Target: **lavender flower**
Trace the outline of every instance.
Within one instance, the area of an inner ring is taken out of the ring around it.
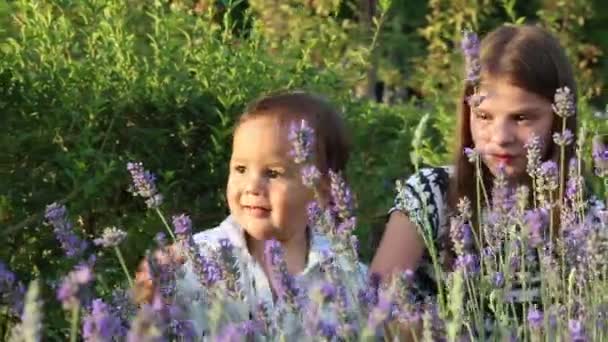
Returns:
[[[291,125],[288,137],[293,147],[291,154],[297,164],[300,164],[310,160],[313,156],[314,131],[305,120],[301,120],[299,124],[293,123]]]
[[[540,163],[542,144],[540,138],[535,134],[525,145],[527,153],[527,172],[531,177],[536,177]]]
[[[226,238],[223,238],[218,241],[220,246],[219,254],[219,258],[221,265],[220,266],[224,273],[224,277],[226,284],[227,294],[234,298],[239,298],[241,293],[238,287],[238,279],[240,272],[237,264],[238,262],[234,251],[234,247],[230,240]]]
[[[541,328],[543,324],[544,316],[543,318],[543,313],[535,308],[530,310],[529,310],[527,318],[529,324],[531,328],[536,330]]]
[[[95,299],[92,303],[92,307],[90,312],[83,318],[82,334],[84,341],[93,341],[98,342],[106,341],[111,342],[115,338],[121,337],[122,329],[121,320],[112,313],[110,307],[100,299]]]
[[[464,198],[460,198],[457,204],[458,213],[461,219],[466,222],[470,220],[472,216],[471,206],[471,202],[470,201],[467,197],[462,197]]]
[[[469,250],[472,245],[473,239],[471,227],[468,223],[463,223],[459,220],[452,220],[450,227],[450,235],[453,245],[454,250],[457,255],[462,255]]]
[[[64,309],[69,310],[77,305],[81,305],[87,295],[88,285],[94,280],[94,274],[91,265],[85,263],[81,263],[75,267],[75,269],[68,274],[63,280],[57,291],[57,299],[62,302]]]
[[[334,339],[337,335],[337,327],[335,323],[324,320],[320,320],[318,323],[317,329],[318,333],[319,336],[330,341]]]
[[[163,341],[163,337],[161,325],[154,309],[150,305],[144,304],[140,309],[131,324],[131,328],[127,335],[127,342],[159,342]]]
[[[321,178],[321,174],[315,165],[308,165],[303,167],[301,171],[302,173],[302,183],[307,187],[313,188]]]
[[[465,147],[464,149],[464,153],[467,157],[469,162],[474,163],[476,163],[478,160],[480,156],[480,154],[478,150],[473,148]]]
[[[545,231],[548,219],[548,215],[546,209],[537,209],[535,210],[529,210],[525,213],[524,218],[529,233],[528,240],[530,247],[535,248],[539,246],[543,243],[545,236]]]
[[[503,273],[501,272],[495,272],[492,278],[492,283],[493,287],[499,289],[504,287],[505,283],[505,278]]]
[[[110,306],[115,314],[121,321],[121,331],[120,335],[122,336],[126,335],[127,330],[128,326],[128,321],[137,314],[137,305],[131,300],[131,296],[129,291],[121,288],[113,289],[110,301]]]
[[[367,286],[361,289],[358,294],[358,298],[361,305],[362,305],[369,310],[373,306],[377,305],[378,301],[378,292],[380,287],[381,279],[380,275],[377,273],[370,273],[367,283]]]
[[[480,43],[477,34],[468,30],[463,33],[463,39],[461,43],[461,47],[463,51],[465,58],[466,72],[466,76],[465,80],[469,83],[475,85],[479,82],[481,69],[480,59]]]
[[[551,191],[555,190],[559,186],[558,173],[558,166],[554,161],[550,160],[549,161],[543,162],[540,166],[538,171],[538,175],[542,180],[543,184],[547,187],[547,189]]]
[[[570,334],[570,338],[572,342],[585,342],[588,340],[585,333],[585,328],[583,323],[579,320],[575,319],[570,319],[568,325],[569,332]]]
[[[17,280],[14,274],[7,267],[4,263],[0,262],[0,304],[6,304],[11,308],[11,313],[15,316],[19,316],[23,308],[23,298],[25,291],[23,284]]]
[[[54,227],[54,232],[56,237],[59,241],[67,256],[71,258],[79,258],[87,247],[86,241],[82,240],[74,234],[72,225],[67,218],[67,212],[65,206],[59,204],[55,202],[46,207],[45,216],[46,220]]]
[[[563,118],[566,118],[574,115],[576,112],[575,102],[574,95],[568,87],[557,88],[554,98],[554,103],[552,107],[555,114]]]
[[[139,196],[146,199],[146,203],[149,208],[158,208],[162,203],[163,199],[162,195],[158,191],[156,185],[156,176],[143,168],[143,163],[139,162],[127,162],[127,168],[131,175],[133,183],[129,190],[135,196]]]
[[[309,225],[314,227],[318,225],[320,222],[321,218],[323,215],[323,209],[318,205],[320,204],[316,201],[311,201],[307,206],[307,213],[308,221]]]
[[[174,229],[176,236],[181,237],[185,237],[191,234],[192,228],[192,222],[189,216],[188,216],[184,214],[180,214],[182,215],[174,216],[172,217],[172,221]]]
[[[455,267],[462,269],[468,274],[475,274],[479,272],[480,268],[479,259],[477,255],[468,253],[458,256],[457,257],[455,263]]]
[[[595,173],[600,177],[604,177],[608,176],[608,147],[603,139],[607,136],[598,135],[593,138],[592,147],[592,153],[595,169]]]
[[[277,294],[282,301],[288,304],[289,307],[295,309],[299,306],[297,299],[300,293],[300,289],[296,285],[295,278],[287,271],[287,265],[284,259],[283,250],[280,243],[276,240],[272,239],[265,242],[265,256],[272,272],[273,283],[277,291]]]
[[[118,229],[115,227],[108,227],[104,229],[101,237],[94,240],[95,245],[100,245],[106,248],[115,247],[119,245],[126,237],[127,233],[122,230]]]
[[[563,133],[557,132],[553,134],[553,141],[559,146],[566,146],[571,144],[574,138],[574,136],[570,130],[566,129]]]
[[[220,333],[216,338],[215,341],[220,342],[237,342],[245,340],[254,336],[262,331],[261,326],[258,322],[251,320],[235,323],[231,323],[224,327]]]
[[[336,173],[331,170],[330,169],[329,173],[331,185],[330,191],[333,202],[333,210],[338,216],[341,220],[345,220],[349,218],[353,215],[354,205],[354,199],[350,189],[346,183],[344,179],[340,173]]]

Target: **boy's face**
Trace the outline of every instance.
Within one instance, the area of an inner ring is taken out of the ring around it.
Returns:
[[[250,236],[258,240],[265,240],[273,237],[281,241],[287,241],[295,237],[300,237],[306,232],[307,218],[307,205],[313,198],[313,192],[302,184],[299,166],[294,163],[290,155],[291,143],[287,139],[287,128],[274,117],[261,115],[248,120],[240,125],[234,135],[229,177],[227,185],[227,197],[231,214]]]

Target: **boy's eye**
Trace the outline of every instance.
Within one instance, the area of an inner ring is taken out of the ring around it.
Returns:
[[[234,165],[234,169],[237,173],[241,174],[245,172],[246,170],[245,166],[241,165],[236,165],[235,167]]]
[[[278,178],[281,174],[281,172],[277,170],[267,170],[266,173],[267,177],[272,179],[274,178]]]

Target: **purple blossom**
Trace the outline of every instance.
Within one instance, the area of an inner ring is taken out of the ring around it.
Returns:
[[[499,289],[504,287],[505,283],[505,278],[503,273],[501,272],[495,272],[492,278],[492,283],[493,287]]]
[[[546,187],[550,190],[554,190],[558,187],[559,183],[558,174],[559,176],[558,167],[554,161],[550,160],[542,163],[539,168],[538,173],[539,177],[543,179]]]
[[[127,233],[122,230],[118,229],[115,227],[108,227],[104,229],[101,237],[94,240],[94,245],[100,245],[106,248],[115,247],[119,245],[126,237]]]
[[[571,319],[568,324],[569,334],[570,332],[570,337],[572,342],[584,342],[588,341],[587,336],[586,338],[584,323],[579,320],[575,319]]]
[[[480,42],[478,37],[476,33],[469,31],[465,31],[463,34],[463,39],[461,43],[461,47],[465,58],[466,71],[466,75],[465,80],[469,83],[475,85],[479,82],[481,69],[480,58]]]
[[[122,326],[120,318],[114,315],[111,311],[109,306],[100,299],[95,299],[92,303],[91,312],[86,315],[83,320],[82,334],[84,341],[93,341],[98,342],[107,341],[111,341],[115,338],[122,337]]]
[[[527,165],[526,170],[529,175],[533,177],[537,176],[539,166],[541,162],[540,159],[541,157],[542,143],[539,136],[533,135],[532,137],[525,145],[527,160]]]
[[[592,153],[595,169],[595,173],[600,177],[604,177],[608,176],[608,147],[604,139],[608,136],[602,135],[597,135],[599,136],[594,136],[592,144]]]
[[[479,259],[476,254],[466,253],[468,254],[461,255],[456,258],[455,265],[456,268],[462,268],[468,274],[475,274],[479,272],[480,265],[479,264]]]
[[[529,326],[530,324],[531,329],[539,329],[542,327],[544,318],[543,313],[535,308],[530,310],[529,310],[527,318],[528,322]]]
[[[228,324],[225,326],[217,337],[215,341],[222,342],[237,342],[245,340],[248,340],[247,337],[252,337],[258,334],[262,331],[262,327],[259,322],[251,320],[241,322]]]
[[[159,247],[164,247],[166,244],[167,243],[166,238],[166,234],[162,232],[159,232],[155,235],[154,240]]]
[[[528,241],[531,248],[535,248],[539,246],[543,243],[545,236],[545,232],[548,221],[548,215],[546,209],[527,210],[524,217],[524,220],[529,232]]]
[[[327,282],[323,284],[322,284],[319,290],[321,295],[324,302],[329,302],[334,300],[336,296],[336,287],[332,284],[328,282]]]
[[[450,226],[450,236],[452,240],[454,247],[455,252],[459,255],[461,255],[467,251],[472,247],[473,243],[473,237],[471,228],[468,223],[463,223],[459,220],[453,220]]]
[[[333,203],[333,210],[338,216],[341,220],[345,220],[353,216],[354,204],[354,199],[350,189],[341,174],[340,172],[336,173],[331,170],[329,172],[331,186],[330,187],[331,196]]]
[[[238,288],[238,278],[240,274],[240,271],[237,265],[238,262],[234,252],[234,247],[230,240],[226,238],[223,238],[218,241],[220,246],[219,253],[219,258],[226,282],[226,287],[228,294],[235,298],[239,297],[240,293],[241,293]]]
[[[21,313],[23,308],[23,300],[25,293],[25,289],[22,283],[17,280],[14,274],[9,270],[5,264],[0,261],[0,305],[5,304],[9,306],[13,315],[18,317]]]
[[[311,201],[307,206],[307,213],[308,221],[309,225],[313,226],[313,227],[318,225],[323,214],[323,209],[322,209],[317,201]]]
[[[192,222],[189,216],[184,214],[179,214],[181,215],[174,216],[172,217],[172,221],[174,229],[175,234],[179,237],[185,237],[191,234],[192,228]]]
[[[574,95],[568,87],[557,88],[554,98],[554,103],[552,107],[555,114],[563,118],[566,118],[572,116],[576,113],[576,107]]]
[[[299,306],[297,300],[301,290],[296,286],[295,278],[287,271],[287,265],[284,259],[284,253],[281,244],[275,239],[265,241],[265,252],[266,260],[269,264],[271,272],[271,280],[277,292],[278,297],[292,308],[295,309]]]
[[[126,335],[128,328],[128,322],[131,318],[135,316],[137,312],[137,305],[131,300],[131,296],[130,291],[124,289],[118,288],[113,290],[110,300],[110,306],[117,317],[119,317],[121,321],[122,328],[121,336]]]
[[[67,256],[71,258],[76,258],[80,257],[88,245],[86,241],[82,240],[74,234],[72,225],[67,218],[67,212],[66,207],[55,202],[46,207],[45,216],[46,220],[54,227],[54,232],[57,239],[59,241]]]
[[[313,156],[314,131],[308,124],[306,120],[301,120],[299,124],[295,123],[291,124],[288,137],[293,147],[291,154],[294,159],[295,163],[300,164],[309,161]]]
[[[321,177],[321,174],[316,166],[311,164],[312,165],[307,165],[302,168],[301,173],[302,182],[306,187],[313,188],[317,183]]]
[[[479,158],[480,154],[478,150],[473,148],[467,147],[464,148],[464,153],[467,157],[468,161],[472,163],[476,163]]]
[[[131,324],[131,327],[127,335],[127,342],[160,342],[164,340],[162,331],[161,324],[155,310],[153,309],[151,305],[143,304]]]
[[[63,280],[57,291],[57,298],[63,305],[64,309],[68,310],[72,309],[75,305],[81,305],[88,294],[88,285],[93,281],[94,277],[92,266],[86,263],[81,263],[74,268]]]
[[[367,282],[367,286],[361,289],[358,294],[359,302],[363,305],[368,309],[378,304],[378,293],[380,286],[381,280],[381,276],[377,273],[371,273]]]
[[[318,324],[317,329],[319,336],[328,340],[331,340],[336,337],[337,333],[337,328],[336,324],[328,321],[323,320],[319,320]]]
[[[156,176],[143,168],[143,163],[139,162],[129,162],[127,165],[127,169],[131,175],[133,183],[129,190],[132,193],[136,196],[140,196],[146,199],[146,203],[149,208],[157,208],[162,204],[163,198],[161,194],[159,194],[156,185]]]
[[[568,129],[565,129],[563,133],[557,132],[553,134],[553,141],[559,146],[566,146],[571,144],[574,138],[574,136],[572,132]]]

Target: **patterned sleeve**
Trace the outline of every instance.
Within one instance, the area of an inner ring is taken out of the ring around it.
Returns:
[[[398,182],[397,190],[398,192],[394,202],[394,206],[390,209],[389,214],[396,210],[402,211],[428,236],[434,240],[439,236],[439,229],[444,225],[446,206],[445,200],[449,178],[448,168],[443,167],[436,168],[425,168],[410,177],[404,182]]]

